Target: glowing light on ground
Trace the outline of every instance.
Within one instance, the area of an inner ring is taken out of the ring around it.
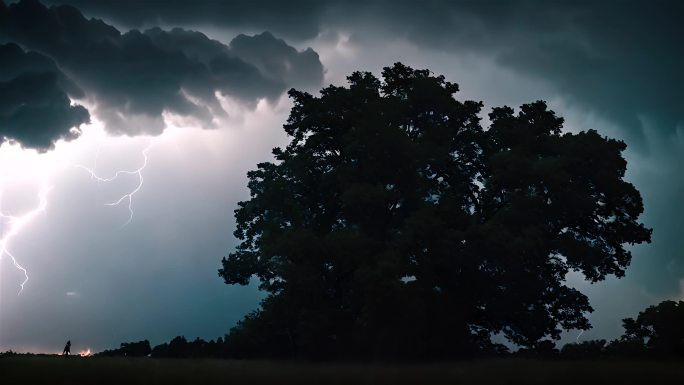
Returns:
[[[86,350],[83,350],[78,353],[79,356],[83,357],[87,357],[92,355],[91,351],[88,347]]]

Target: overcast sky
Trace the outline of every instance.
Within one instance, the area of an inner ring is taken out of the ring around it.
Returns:
[[[46,210],[37,212],[6,245],[30,277],[19,294],[24,275],[5,254],[0,262],[0,350],[59,351],[69,338],[75,350],[117,347],[120,342],[147,339],[155,345],[176,336],[215,338],[224,334],[263,297],[254,287],[229,287],[216,275],[221,260],[237,243],[233,236],[235,203],[248,197],[245,173],[270,157],[270,149],[288,142],[281,128],[292,104],[283,93],[291,87],[315,92],[326,84],[341,85],[353,70],[379,71],[397,61],[436,72],[461,85],[456,98],[482,100],[486,109],[544,99],[565,119],[568,132],[592,129],[627,142],[628,178],[642,193],[645,205],[644,222],[654,229],[653,243],[636,247],[626,278],[590,285],[574,274],[568,279],[588,295],[596,311],[589,317],[595,328],[580,338],[614,338],[622,332],[620,320],[664,299],[682,298],[684,263],[684,57],[681,28],[684,19],[684,3],[677,1],[337,1],[95,1],[65,0],[0,2],[0,212],[18,217],[40,206],[40,192],[46,193]],[[97,180],[86,168],[107,180],[119,170],[136,170],[145,165],[139,173],[123,174],[113,181]],[[14,229],[10,219],[0,219],[3,238]],[[572,331],[564,340],[574,340],[578,333]],[[132,219],[126,196],[131,192]],[[125,197],[120,205],[105,205]]]

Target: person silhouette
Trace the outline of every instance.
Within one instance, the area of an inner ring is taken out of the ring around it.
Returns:
[[[68,340],[64,348],[62,356],[63,355],[70,355],[70,348],[71,344],[70,340]]]

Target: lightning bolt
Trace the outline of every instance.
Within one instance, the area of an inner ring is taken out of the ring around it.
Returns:
[[[121,226],[123,227],[129,224],[132,220],[134,215],[133,206],[133,197],[142,187],[144,182],[143,171],[147,166],[148,160],[148,152],[154,143],[150,142],[146,148],[142,151],[143,161],[142,165],[136,169],[132,170],[122,170],[116,171],[114,175],[108,178],[99,176],[95,170],[80,164],[71,164],[71,166],[86,171],[91,177],[99,182],[111,182],[123,175],[135,175],[138,179],[138,183],[133,190],[122,196],[117,200],[104,204],[107,206],[117,206],[127,201],[127,206],[129,213],[129,219]]]
[[[46,210],[48,204],[47,195],[52,188],[44,180],[38,194],[38,205],[33,209],[20,216],[12,215],[2,212],[0,206],[0,225],[2,229],[2,233],[0,233],[0,260],[5,256],[9,257],[15,268],[22,272],[24,278],[20,285],[18,295],[22,293],[26,284],[29,280],[28,271],[19,262],[9,249],[10,241],[29,223],[38,215]],[[143,161],[141,166],[133,170],[124,170],[116,171],[112,177],[107,178],[97,175],[94,169],[78,164],[69,164],[69,165],[83,170],[90,174],[91,178],[95,179],[99,182],[111,182],[124,175],[134,175],[138,177],[138,182],[134,189],[112,202],[104,204],[108,206],[116,206],[126,202],[129,213],[128,219],[122,226],[126,226],[132,221],[134,213],[133,208],[133,197],[142,187],[144,182],[143,171],[146,167],[148,162],[148,152],[153,145],[151,141],[146,148],[142,151]],[[0,204],[2,200],[1,189],[0,191]],[[94,168],[97,164],[97,156],[96,158]]]
[[[25,279],[21,282],[18,296],[23,290],[25,285],[29,279],[27,270],[20,264],[16,258],[10,251],[8,246],[12,238],[19,234],[22,229],[38,215],[46,210],[47,204],[47,196],[51,188],[44,181],[38,194],[39,203],[35,208],[20,216],[11,215],[0,212],[0,220],[2,220],[3,230],[7,224],[10,229],[0,237],[0,259],[5,255],[9,257],[15,267],[23,273]]]
[[[579,340],[582,335],[584,332],[584,330],[581,330],[579,334],[577,335],[576,339],[576,343],[579,343]]]

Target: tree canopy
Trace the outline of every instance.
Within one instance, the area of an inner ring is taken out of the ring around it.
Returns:
[[[645,351],[656,355],[675,356],[680,356],[684,355],[684,329],[681,328],[684,323],[684,301],[675,301],[667,300],[650,307],[639,313],[635,319],[631,318],[627,318],[623,320],[623,325],[625,332],[621,339],[624,342],[634,342],[638,345],[643,344]]]
[[[651,231],[637,220],[644,206],[636,187],[625,181],[624,142],[604,137],[593,130],[574,134],[562,132],[563,121],[541,101],[523,105],[517,112],[508,107],[492,108],[487,129],[481,119],[482,102],[455,100],[459,86],[429,72],[398,63],[383,69],[382,80],[367,72],[356,72],[348,77],[349,87],[328,86],[317,96],[294,90],[288,93],[295,103],[284,129],[292,140],[286,147],[272,150],[276,161],[261,163],[248,174],[251,198],[238,204],[235,236],[242,242],[223,261],[219,274],[227,284],[247,284],[252,276],[258,277],[261,289],[269,293],[262,305],[234,328],[230,338],[252,344],[251,352],[306,357],[445,357],[498,348],[490,338],[500,333],[513,343],[530,348],[541,347],[558,338],[562,329],[590,329],[585,313],[593,311],[586,296],[565,284],[568,271],[580,271],[589,281],[597,282],[609,275],[623,276],[632,256],[625,245],[649,242]]]

